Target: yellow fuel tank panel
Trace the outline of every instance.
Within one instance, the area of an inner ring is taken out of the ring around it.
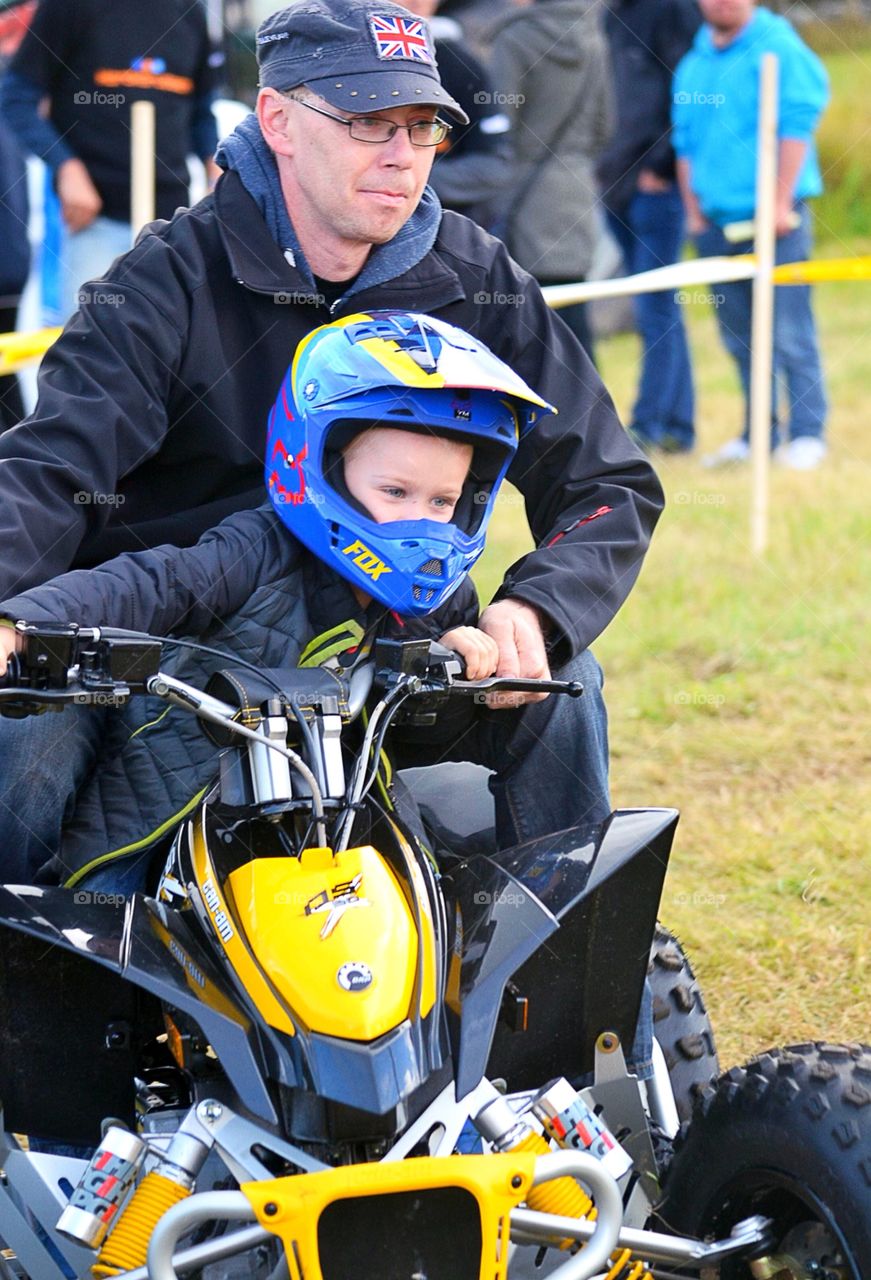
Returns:
[[[259,858],[234,870],[228,878],[235,918],[244,930],[252,952],[283,999],[308,1028],[322,1034],[360,1041],[374,1040],[408,1018],[417,965],[418,945],[415,924],[402,887],[388,865],[371,846],[363,846],[334,855],[330,849],[311,848],[298,859]],[[431,929],[425,929],[426,971],[433,968]]]

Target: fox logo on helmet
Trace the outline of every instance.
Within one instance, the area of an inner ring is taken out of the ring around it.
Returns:
[[[343,549],[342,555],[352,555],[354,562],[369,577],[375,582],[384,573],[389,573],[393,571],[358,539]]]

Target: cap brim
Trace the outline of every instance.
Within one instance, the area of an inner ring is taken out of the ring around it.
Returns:
[[[304,83],[332,106],[351,113],[386,110],[392,107],[408,106],[418,104],[432,106],[448,114],[461,125],[469,125],[469,118],[459,105],[432,76],[417,73],[412,70],[390,71],[386,69],[375,74],[369,73],[331,76],[318,79],[307,78]]]

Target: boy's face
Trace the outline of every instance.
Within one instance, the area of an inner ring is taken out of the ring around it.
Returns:
[[[399,429],[376,427],[363,432],[348,445],[343,454],[345,482],[349,491],[377,523],[405,520],[430,519],[445,523],[451,520],[471,465],[473,450],[471,445],[437,436],[420,435]]]

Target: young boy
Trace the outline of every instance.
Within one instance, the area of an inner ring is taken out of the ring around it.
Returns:
[[[396,428],[372,427],[355,437],[342,451],[345,483],[349,492],[379,524],[403,520],[429,519],[445,523],[451,521],[472,465],[473,449],[471,444],[441,436],[418,435]],[[461,654],[466,664],[466,677],[472,680],[485,678],[494,673],[498,660],[498,647],[492,638],[475,626],[453,627],[441,637],[441,643]],[[364,608],[370,603],[371,595],[352,584],[353,594]]]
[[[0,618],[30,622],[67,621],[196,638],[228,655],[224,660],[201,652],[169,649],[162,667],[200,686],[215,667],[232,666],[234,655],[264,667],[289,666],[358,642],[361,634],[436,637],[465,657],[470,679],[490,675],[497,665],[497,644],[475,626],[479,609],[468,571],[480,552],[497,491],[523,432],[551,408],[472,336],[431,317],[392,312],[353,316],[315,330],[299,347],[270,416],[266,468],[270,505],[230,517],[189,549],[166,547],[117,558],[91,571],[74,571],[0,605]],[[187,813],[215,771],[215,754],[192,716],[139,697],[122,710],[79,709],[7,725],[3,740],[15,742],[0,763],[6,794],[0,815],[5,880],[37,878],[70,885],[120,859],[136,864]],[[0,667],[15,647],[16,635],[0,626]]]

